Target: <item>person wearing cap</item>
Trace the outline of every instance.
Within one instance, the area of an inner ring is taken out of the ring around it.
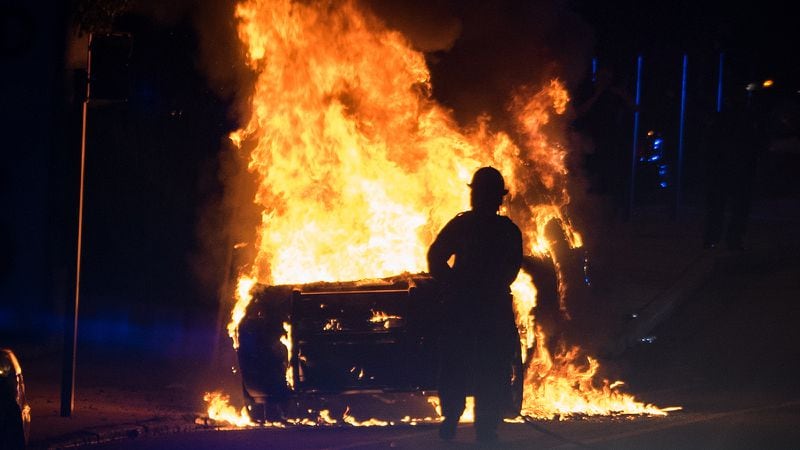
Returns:
[[[459,418],[464,413],[466,395],[471,391],[475,398],[475,430],[478,441],[493,441],[497,439],[497,429],[505,409],[510,403],[510,390],[511,368],[515,350],[519,345],[518,333],[515,325],[510,285],[516,278],[522,262],[522,237],[519,229],[508,217],[497,214],[507,191],[501,173],[492,167],[484,167],[476,171],[470,184],[472,209],[458,214],[444,226],[428,250],[429,274],[444,287],[444,307],[447,314],[443,317],[440,344],[439,398],[444,419],[439,430],[440,438],[447,440],[454,438]],[[452,256],[454,260],[452,268],[448,263]]]

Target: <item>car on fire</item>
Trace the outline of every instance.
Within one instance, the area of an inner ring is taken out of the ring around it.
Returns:
[[[407,392],[428,393],[436,390],[438,320],[442,313],[438,284],[427,274],[406,275],[362,282],[316,283],[297,286],[257,286],[253,292],[253,298],[239,327],[238,361],[242,376],[244,396],[251,418],[261,421],[273,421],[282,418],[284,404],[291,398],[303,395]],[[516,388],[521,403],[521,362],[516,368],[516,381],[510,381],[509,387]]]
[[[30,408],[25,397],[25,386],[21,367],[15,353],[9,348],[0,348],[0,441],[5,449],[24,449],[28,442],[30,425]]]
[[[241,374],[244,400],[251,419],[262,422],[282,421],[289,402],[301,397],[349,394],[410,393],[426,395],[436,393],[439,324],[448,316],[441,303],[441,287],[426,272],[358,282],[319,282],[298,286],[282,285],[276,286],[256,285],[251,292],[252,299],[238,328],[238,367]],[[558,289],[554,265],[551,260],[526,257],[522,269],[536,274],[543,327],[554,323],[548,318],[558,312]],[[513,359],[508,387],[512,400],[507,412],[512,418],[519,413],[522,403],[524,372],[521,353]],[[581,265],[581,284],[589,285],[588,274]]]

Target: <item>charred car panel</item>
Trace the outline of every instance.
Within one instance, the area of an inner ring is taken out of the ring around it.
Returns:
[[[253,293],[253,299],[239,327],[239,344],[238,355],[245,398],[256,419],[268,418],[273,414],[252,411],[268,411],[268,406],[278,404],[297,394],[333,394],[363,392],[410,392],[431,391],[435,389],[437,364],[437,324],[440,314],[439,289],[429,276],[420,274],[383,279],[374,282],[318,283],[303,285],[300,290],[289,286],[258,286]]]
[[[414,393],[435,393],[438,367],[438,343],[440,323],[448,317],[442,306],[440,286],[427,274],[405,275],[370,281],[329,283],[323,282],[294,286],[287,285],[273,286],[257,285],[251,293],[253,298],[238,328],[239,347],[237,351],[245,401],[252,419],[259,421],[281,420],[289,400],[306,395],[403,392]],[[551,337],[545,345],[552,346],[567,329],[559,304],[558,279],[553,261],[546,257],[525,256],[522,270],[537,279],[537,321]],[[561,263],[578,270],[570,270],[565,274],[572,286],[590,285],[588,254],[582,250],[568,253]],[[509,382],[512,403],[507,414],[510,418],[519,413],[523,397],[524,369],[521,354],[515,354],[512,363],[512,376]]]

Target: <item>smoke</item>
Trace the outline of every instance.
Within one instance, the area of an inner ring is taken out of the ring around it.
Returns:
[[[447,0],[430,1],[416,0],[399,3],[361,0],[390,27],[401,31],[417,49],[425,52],[432,75],[433,92],[436,99],[453,109],[457,119],[462,123],[472,123],[477,116],[487,113],[500,121],[507,114],[507,107],[514,90],[522,86],[540,86],[550,78],[559,77],[570,87],[578,82],[586,73],[592,54],[594,42],[592,30],[569,5],[566,1],[523,0],[504,0],[491,2]]]
[[[235,0],[177,0],[169,2],[162,2],[158,0],[140,0],[135,4],[133,12],[148,16],[166,26],[188,20],[195,26],[199,53],[196,58],[197,67],[206,76],[214,94],[223,100],[232,102],[231,117],[237,120],[247,116],[246,101],[250,93],[252,84],[252,74],[245,64],[245,55],[237,36],[236,23],[234,16]]]
[[[219,320],[225,323],[233,302],[232,295],[239,265],[244,261],[252,261],[251,249],[236,244],[251,240],[256,226],[260,218],[259,211],[253,203],[255,184],[247,170],[247,163],[240,152],[236,151],[226,136],[221,136],[217,160],[202,161],[198,166],[199,177],[198,188],[203,204],[198,205],[198,219],[196,227],[197,248],[189,258],[197,282],[205,291],[217,291],[219,300]],[[238,39],[234,14],[235,0],[178,0],[167,2],[156,0],[139,0],[132,4],[130,13],[148,18],[166,28],[191,25],[194,29],[197,48],[194,60],[197,70],[206,78],[209,90],[202,95],[214,95],[226,105],[229,122],[234,128],[245,121],[249,114],[249,99],[253,84],[253,74],[246,65],[244,51]],[[217,328],[224,329],[224,323]],[[226,342],[223,348],[230,347]]]
[[[363,8],[370,11],[383,20],[387,27],[400,31],[410,42],[416,50],[427,53],[432,52],[449,50],[461,34],[462,30],[461,19],[453,14],[451,2],[444,0],[427,1],[423,0],[414,0],[402,2],[388,2],[376,0],[360,0],[359,4]]]

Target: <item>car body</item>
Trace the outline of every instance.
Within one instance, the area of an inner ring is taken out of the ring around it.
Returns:
[[[253,292],[253,298],[239,327],[238,361],[243,383],[243,392],[251,418],[260,421],[273,421],[282,419],[281,404],[299,396],[370,393],[435,393],[438,364],[438,332],[442,315],[439,285],[427,274],[406,275],[362,282],[316,283],[299,286],[258,286]],[[515,395],[518,413],[522,394],[521,360],[517,358],[509,385]]]
[[[28,443],[30,424],[30,408],[25,397],[25,386],[21,367],[15,353],[9,348],[0,348],[0,442],[8,449],[24,448]]]

